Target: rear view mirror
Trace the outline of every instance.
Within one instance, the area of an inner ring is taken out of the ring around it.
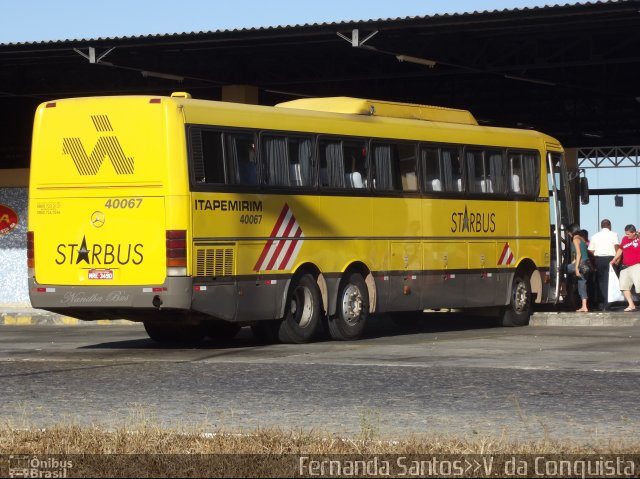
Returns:
[[[588,180],[586,177],[583,177],[579,178],[579,188],[580,200],[582,205],[587,205],[589,202],[589,191]]]

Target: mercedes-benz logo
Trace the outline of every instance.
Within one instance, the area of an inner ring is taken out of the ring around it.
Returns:
[[[105,222],[106,221],[104,213],[97,211],[92,214],[91,218],[91,222],[94,227],[99,228],[103,226]]]

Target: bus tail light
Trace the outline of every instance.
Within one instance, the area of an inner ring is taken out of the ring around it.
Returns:
[[[167,276],[186,276],[187,272],[186,266],[187,262],[186,253],[186,230],[166,230],[166,250],[167,272]]]
[[[34,231],[27,231],[27,257],[28,275],[29,279],[34,277],[35,260],[34,245]]]

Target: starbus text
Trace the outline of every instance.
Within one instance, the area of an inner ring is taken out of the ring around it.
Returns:
[[[496,213],[468,213],[466,207],[464,212],[453,212],[451,216],[452,225],[451,226],[451,232],[455,233],[459,232],[492,233],[496,231]]]
[[[84,240],[82,245],[74,244],[59,244],[57,247],[57,257],[55,261],[57,265],[68,264],[76,264],[85,263],[91,265],[111,265],[113,264],[126,265],[130,263],[137,265],[141,264],[144,259],[142,244],[92,244],[89,249]]]

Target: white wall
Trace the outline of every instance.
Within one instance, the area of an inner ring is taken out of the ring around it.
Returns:
[[[589,231],[590,236],[600,230],[600,220],[606,218],[612,221],[612,230],[618,233],[621,240],[626,224],[633,224],[640,230],[640,206],[639,195],[622,195],[624,207],[616,207],[614,203],[614,195],[608,196],[591,196],[589,205],[580,205],[581,227]],[[616,168],[586,168],[585,172],[589,182],[589,189],[618,188],[636,188],[640,183],[640,167],[618,167]]]
[[[12,187],[4,188],[0,187],[0,204],[7,206],[18,214],[18,223],[16,227],[5,234],[0,234],[0,305],[29,306],[27,277],[26,241],[27,225],[27,205],[28,189],[24,187]]]

